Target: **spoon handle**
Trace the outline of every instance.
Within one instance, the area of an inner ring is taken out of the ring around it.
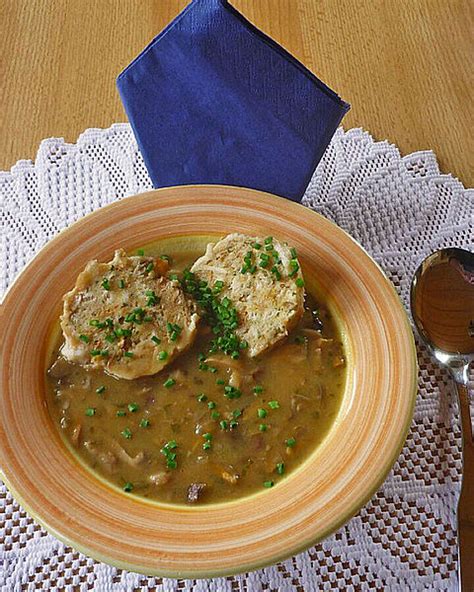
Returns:
[[[456,382],[462,426],[463,452],[463,472],[461,493],[458,504],[458,532],[459,548],[460,590],[468,592],[474,591],[474,568],[473,564],[474,556],[474,445],[470,412],[468,388],[464,383]]]

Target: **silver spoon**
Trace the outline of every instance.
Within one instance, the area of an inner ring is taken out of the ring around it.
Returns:
[[[474,591],[474,445],[467,388],[469,365],[474,359],[474,254],[458,248],[449,248],[437,251],[424,260],[416,271],[411,287],[411,312],[419,334],[434,357],[450,371],[457,388],[458,402],[461,419],[463,450],[463,472],[462,487],[458,505],[459,577],[461,589],[470,592]]]

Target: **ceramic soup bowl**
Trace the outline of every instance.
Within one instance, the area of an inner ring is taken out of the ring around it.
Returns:
[[[136,572],[174,577],[208,577],[252,570],[293,555],[329,535],[356,513],[381,484],[401,450],[412,416],[416,387],[417,365],[412,331],[394,288],[366,252],[341,229],[307,208],[281,198],[248,189],[220,186],[187,186],[158,190],[121,200],[86,216],[47,244],[20,275],[7,294],[1,307],[0,471],[8,487],[25,509],[52,534],[93,558]],[[152,502],[124,493],[97,477],[70,453],[50,417],[45,403],[44,380],[48,334],[61,309],[61,296],[73,286],[76,277],[89,259],[109,260],[117,246],[131,250],[158,239],[184,235],[224,234],[236,231],[256,235],[272,235],[296,246],[305,276],[316,282],[338,320],[347,357],[347,380],[339,413],[321,445],[294,471],[274,487],[235,501],[197,507],[175,506]]]

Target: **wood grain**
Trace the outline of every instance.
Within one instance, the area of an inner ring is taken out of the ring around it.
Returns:
[[[344,122],[345,128],[362,126],[379,139],[388,139],[398,145],[403,153],[430,148],[436,152],[443,172],[452,172],[470,187],[474,179],[472,156],[474,148],[470,127],[473,119],[472,91],[474,80],[472,61],[474,54],[474,3],[464,0],[234,0],[234,5],[259,27],[277,40],[353,105]],[[186,0],[39,0],[1,0],[2,16],[0,23],[1,87],[0,169],[8,168],[21,158],[34,158],[40,140],[59,135],[72,143],[86,127],[104,127],[126,119],[115,86],[115,77],[131,60],[186,4]]]

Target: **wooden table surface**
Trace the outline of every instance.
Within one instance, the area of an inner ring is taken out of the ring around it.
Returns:
[[[436,152],[442,170],[459,177],[467,187],[473,185],[473,105],[474,3],[470,0],[234,0],[234,5],[259,27],[283,45],[353,106],[344,123],[345,128],[362,126],[377,139],[387,139],[397,144],[403,153],[430,148]],[[34,159],[40,140],[58,135],[73,143],[80,132],[89,127],[107,127],[112,123],[126,120],[115,86],[115,77],[138,53],[186,4],[186,0],[0,0],[2,8],[0,26],[1,84],[0,170],[7,169],[22,157]]]

